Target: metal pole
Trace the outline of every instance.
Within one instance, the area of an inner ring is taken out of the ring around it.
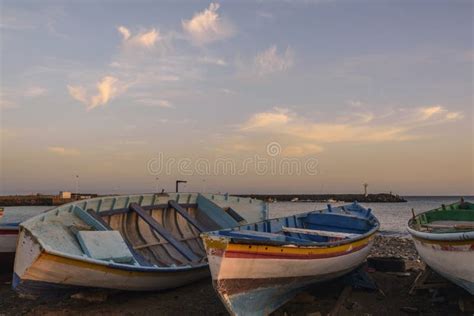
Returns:
[[[181,180],[176,180],[176,193],[180,192],[179,191],[179,183],[187,183],[187,181]]]
[[[76,201],[78,198],[79,194],[78,190],[79,192],[79,175],[76,175],[76,193],[75,191],[76,195]]]

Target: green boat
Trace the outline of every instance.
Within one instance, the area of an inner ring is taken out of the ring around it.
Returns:
[[[450,205],[442,205],[442,207],[414,216],[408,223],[408,230],[413,238],[417,251],[426,264],[438,273],[460,286],[464,288],[474,296],[474,204],[461,199],[461,201]]]

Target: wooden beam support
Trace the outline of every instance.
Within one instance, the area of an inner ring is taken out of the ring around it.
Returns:
[[[193,262],[199,262],[199,257],[195,255],[192,251],[175,238],[172,234],[161,225],[140,206],[136,203],[130,203],[130,210],[136,212],[138,216],[142,218],[146,223],[166,240],[171,245],[187,259]]]
[[[186,209],[185,209],[175,201],[171,199],[168,203],[170,207],[174,209],[192,225],[200,232],[204,232],[206,229],[194,218],[190,216]]]
[[[118,214],[125,214],[130,212],[130,208],[128,206],[127,208],[123,208],[110,210],[106,211],[101,211],[99,212],[100,216],[110,216]],[[145,210],[162,209],[168,208],[168,204],[157,204],[155,205],[142,206],[141,208]],[[197,204],[193,203],[195,204],[180,204],[185,208],[197,208]]]
[[[314,235],[329,237],[338,238],[354,238],[359,236],[362,234],[349,233],[335,232],[318,230],[312,229],[308,229],[289,227],[282,227],[282,231],[285,232],[301,234]]]

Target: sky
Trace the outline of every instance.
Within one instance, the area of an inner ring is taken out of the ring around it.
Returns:
[[[474,195],[473,69],[473,3],[469,1],[349,1],[338,0],[210,2],[200,1],[13,1],[1,0],[0,42],[1,178],[0,194],[56,193],[60,190],[119,194],[173,190],[175,179],[187,180],[182,190],[239,193],[361,193],[366,182],[369,193],[388,192],[404,195]]]

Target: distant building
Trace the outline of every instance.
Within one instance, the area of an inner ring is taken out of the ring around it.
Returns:
[[[60,191],[59,194],[59,198],[64,199],[71,199],[71,192],[65,191]]]
[[[94,198],[98,196],[97,194],[85,193],[72,193],[71,196],[72,199],[76,200],[89,199]]]

